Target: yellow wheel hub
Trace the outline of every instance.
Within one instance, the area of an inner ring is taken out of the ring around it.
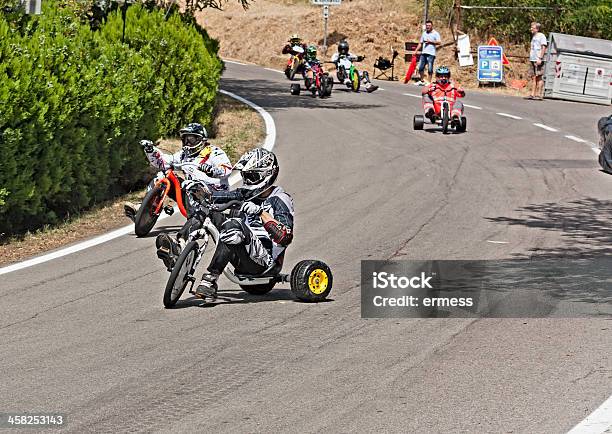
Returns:
[[[316,269],[311,272],[309,276],[308,281],[309,288],[311,292],[317,295],[323,293],[327,289],[329,282],[328,275],[324,270],[320,269]]]

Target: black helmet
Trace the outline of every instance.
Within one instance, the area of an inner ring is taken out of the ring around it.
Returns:
[[[182,143],[182,148],[185,154],[190,157],[196,157],[207,145],[207,131],[200,123],[190,123],[179,131],[179,133]]]
[[[347,41],[345,40],[343,40],[339,42],[338,47],[338,51],[340,54],[347,55],[349,54],[349,45]]]
[[[237,170],[240,170],[244,188],[255,191],[257,195],[273,185],[278,175],[279,167],[277,159],[274,153],[263,148],[255,148],[242,156],[233,168]]]

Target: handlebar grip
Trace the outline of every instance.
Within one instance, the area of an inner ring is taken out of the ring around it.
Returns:
[[[224,204],[218,205],[211,205],[210,208],[213,211],[221,212],[233,207],[237,205],[242,205],[242,201],[237,200],[233,200]]]

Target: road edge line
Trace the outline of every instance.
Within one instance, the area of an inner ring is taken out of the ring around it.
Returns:
[[[608,430],[612,425],[612,395],[606,400],[600,406],[591,413],[583,420],[568,432],[567,434],[600,434]]]
[[[61,248],[55,251],[2,267],[0,267],[0,275],[2,275],[27,268],[84,250],[104,243],[120,237],[129,233],[133,230],[133,224],[116,229],[112,231],[78,243],[68,247]],[[266,136],[262,147],[270,151],[274,148],[276,140],[276,127],[272,116],[264,109],[258,105],[242,97],[231,92],[219,88],[219,92],[239,101],[253,108],[263,118],[266,132]],[[232,186],[238,181],[235,172],[230,179]],[[170,216],[163,214],[158,218],[161,220]]]

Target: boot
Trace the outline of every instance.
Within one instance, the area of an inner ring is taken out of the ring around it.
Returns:
[[[202,299],[210,298],[214,300],[217,296],[218,287],[217,282],[219,275],[210,273],[207,273],[202,276],[202,279],[198,287],[195,292],[195,296]]]

